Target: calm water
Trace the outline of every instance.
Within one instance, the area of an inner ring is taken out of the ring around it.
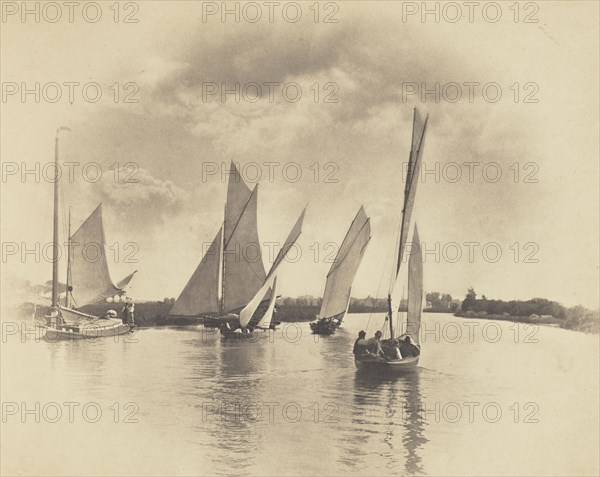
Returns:
[[[598,337],[547,327],[536,328],[504,322],[497,325],[481,320],[465,320],[442,314],[424,314],[424,327],[431,332],[425,336],[419,368],[412,374],[388,380],[357,373],[351,350],[357,331],[367,325],[369,315],[349,315],[337,336],[323,339],[311,335],[307,324],[285,326],[275,334],[265,333],[259,342],[223,343],[215,331],[196,328],[143,329],[129,337],[88,342],[44,342],[32,332],[25,338],[4,321],[2,351],[2,473],[28,475],[318,475],[407,475],[541,475],[598,475],[599,420]],[[383,316],[370,317],[369,336],[382,325]]]

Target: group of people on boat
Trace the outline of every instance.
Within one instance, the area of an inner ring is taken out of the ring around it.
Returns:
[[[232,329],[229,323],[228,322],[222,324],[220,330],[221,334],[226,335],[233,333],[238,334],[248,334],[253,333],[254,329],[252,326],[239,326]]]
[[[370,358],[386,360],[399,360],[411,357],[419,356],[420,352],[419,346],[415,344],[409,335],[404,335],[398,338],[382,341],[382,333],[379,329],[372,338],[366,339],[366,332],[361,329],[354,344],[353,352],[356,358]]]
[[[327,335],[332,334],[336,332],[340,324],[339,320],[337,320],[332,317],[323,317],[325,318],[318,319],[315,323],[311,323],[310,326],[313,333]]]

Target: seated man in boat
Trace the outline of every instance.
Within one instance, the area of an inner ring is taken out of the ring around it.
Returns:
[[[366,340],[366,344],[369,351],[377,357],[385,357],[384,353],[381,346],[381,342],[382,332],[378,330],[375,334],[373,338]]]
[[[387,357],[390,359],[402,359],[403,357],[400,350],[400,340],[398,339],[392,339],[388,344],[388,345],[385,350],[387,353]]]
[[[400,351],[402,358],[419,356],[420,350],[418,346],[413,343],[411,338],[407,335],[402,339],[400,339]]]
[[[355,356],[366,356],[370,355],[366,338],[366,333],[363,329],[358,333],[358,337],[354,343],[353,352]]]

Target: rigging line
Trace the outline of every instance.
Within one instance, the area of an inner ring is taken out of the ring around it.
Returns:
[[[242,209],[237,221],[230,235],[229,240],[223,242],[223,258],[228,246],[235,233],[240,222],[254,194],[257,190],[259,184],[257,184],[251,193],[246,203]],[[258,259],[254,261],[256,262],[246,261],[250,269],[256,278],[261,278],[261,280],[264,280],[256,271],[254,263],[258,263],[259,261]],[[262,260],[262,252],[261,245],[259,242],[257,245],[260,253],[260,262],[264,267],[264,263]],[[225,240],[225,238],[224,227],[223,228],[223,236]]]
[[[404,320],[403,311],[398,310],[397,319],[397,329],[399,333],[399,336],[403,334],[404,328]],[[400,304],[399,308],[400,308],[405,299],[405,293],[406,287],[404,284],[403,289],[402,298]],[[408,301],[406,301],[406,305],[408,308]]]
[[[381,286],[385,275],[385,271],[383,274],[382,272],[375,299],[379,299],[380,297]],[[387,247],[388,250],[385,262],[387,263],[389,260],[392,249],[389,247]],[[369,314],[369,317],[367,323],[366,328],[368,330],[371,319],[373,313],[372,310]]]
[[[240,214],[236,223],[231,232],[230,236],[226,242],[226,244],[224,241],[224,250],[226,250],[244,214],[250,202],[250,201],[257,190],[258,184],[257,184],[254,189],[253,189]]]
[[[407,173],[407,181],[405,184],[405,199],[407,197],[410,182],[412,182],[412,172],[413,174],[412,166],[414,166],[413,154],[414,150],[414,144],[413,137],[415,130],[417,110],[414,107],[413,114],[412,131],[410,141],[411,139],[411,147],[409,155],[409,161]],[[403,209],[404,212],[404,206]]]
[[[394,286],[396,282],[398,275],[397,259],[399,259],[400,255],[401,229],[399,226],[397,233],[396,239],[394,242],[394,256],[393,260],[391,264],[390,283],[389,291],[390,295],[393,291]],[[401,214],[404,215],[404,210]]]

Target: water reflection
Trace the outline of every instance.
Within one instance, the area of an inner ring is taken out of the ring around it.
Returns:
[[[216,473],[228,475],[234,472],[238,475],[249,475],[256,464],[264,418],[260,413],[264,413],[265,384],[269,371],[265,357],[268,340],[249,341],[222,341],[219,336],[214,336],[212,345],[208,348],[214,353],[211,362],[216,379],[212,380],[209,395],[197,405],[197,412],[202,416],[196,430],[202,433],[207,433],[210,449],[217,448],[221,450],[212,454]],[[206,377],[203,372],[200,378]]]
[[[357,371],[354,380],[354,405],[352,421],[353,428],[357,430],[356,437],[352,437],[353,445],[349,450],[354,458],[347,456],[349,460],[355,460],[354,465],[361,465],[360,458],[369,454],[361,449],[380,449],[383,447],[372,441],[381,440],[381,435],[386,448],[373,457],[385,459],[385,467],[394,473],[403,465],[403,473],[412,474],[424,474],[421,451],[423,445],[429,441],[424,435],[426,425],[421,412],[423,406],[420,388],[420,369],[418,368],[403,375],[391,377]]]
[[[576,466],[591,475],[599,475],[589,456],[597,454],[598,435],[580,431],[598,420],[598,338],[551,328],[540,330],[541,340],[535,345],[515,343],[511,323],[501,324],[504,338],[496,343],[482,341],[458,343],[442,341],[428,345],[420,366],[413,373],[388,379],[357,372],[351,349],[358,330],[365,327],[367,317],[354,316],[334,337],[316,337],[302,324],[302,339],[297,341],[267,334],[258,342],[222,342],[218,333],[198,327],[143,329],[127,340],[47,342],[9,334],[2,346],[2,400],[33,407],[36,402],[79,402],[72,424],[65,406],[62,420],[55,424],[38,425],[30,415],[24,426],[19,415],[10,416],[2,426],[3,457],[6,474],[64,475],[64,462],[69,462],[71,475],[110,475],[117,467],[121,475],[245,475],[443,475],[448,469],[447,455],[451,455],[454,475],[485,475],[489,470],[489,459],[501,441],[512,459],[503,461],[505,475],[569,475]],[[502,421],[492,425],[484,420],[480,411],[472,422],[465,411],[456,423],[432,414],[434,404],[473,402],[498,402],[505,412]],[[30,448],[44,449],[56,442],[76,442],[79,449],[104,449],[101,453],[87,453],[85,459],[72,459],[70,447],[61,446],[45,460],[30,459]],[[538,425],[516,425],[510,406],[516,403],[538,403],[542,417]],[[83,406],[95,402],[103,409],[102,419],[93,425],[84,418]],[[135,424],[125,423],[125,403],[136,403]],[[292,418],[296,405],[302,408],[302,418],[296,421],[283,412],[287,403]],[[559,368],[555,350],[567,339],[574,345],[561,352]],[[247,403],[262,404],[262,417],[256,420],[256,407],[240,408]],[[577,402],[585,412],[573,412],[572,402]],[[458,371],[455,363],[466,359],[469,363]],[[271,420],[267,403],[277,404]],[[558,458],[568,451],[575,461]],[[512,356],[510,361],[498,360],[498,356]],[[105,455],[119,456],[118,463]],[[113,409],[120,409],[119,422]]]

